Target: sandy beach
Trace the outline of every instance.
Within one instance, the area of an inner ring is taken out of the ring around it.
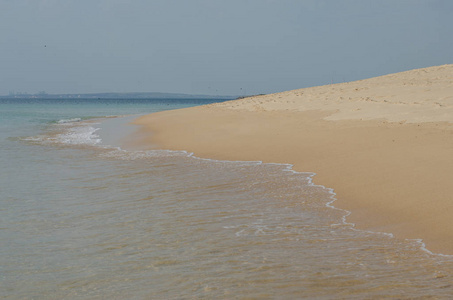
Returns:
[[[333,205],[352,211],[347,221],[355,223],[357,228],[375,231],[392,233],[398,238],[423,239],[428,249],[436,253],[453,254],[453,119],[453,64],[414,70],[357,81],[302,89],[273,94],[252,97],[199,107],[156,113],[139,118],[134,123],[142,126],[131,144],[144,148],[155,149],[187,150],[199,157],[229,160],[259,161],[278,163],[291,163],[297,171],[317,173],[313,182],[335,190],[338,199]]]

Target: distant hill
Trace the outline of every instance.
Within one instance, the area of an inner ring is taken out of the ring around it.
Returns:
[[[20,93],[0,96],[0,98],[27,98],[52,99],[56,98],[60,99],[71,98],[98,99],[119,99],[123,98],[148,99],[152,98],[161,99],[234,99],[238,96],[229,96],[207,95],[196,95],[176,93],[143,92],[121,93],[97,93],[75,94],[49,94],[41,92],[37,94],[24,94]]]

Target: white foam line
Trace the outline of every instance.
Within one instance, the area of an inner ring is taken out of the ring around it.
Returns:
[[[227,163],[236,163],[258,165],[272,165],[283,166],[284,168],[282,171],[290,172],[295,174],[306,175],[306,179],[308,180],[308,185],[315,187],[320,187],[327,191],[331,195],[328,197],[332,200],[325,204],[325,206],[331,209],[343,212],[344,214],[341,219],[341,223],[335,224],[331,224],[331,226],[350,226],[350,229],[355,231],[386,236],[390,238],[395,238],[394,234],[386,232],[372,231],[360,229],[356,229],[356,224],[347,221],[347,217],[353,213],[345,209],[338,208],[333,205],[334,202],[337,201],[336,194],[332,188],[328,188],[324,186],[313,183],[313,179],[316,175],[316,173],[310,172],[300,172],[293,169],[294,165],[287,163],[265,163],[262,161],[236,161],[220,160],[205,158],[196,157],[193,153],[188,153],[187,151],[181,150],[183,152],[187,153],[189,157],[196,159],[208,161]],[[427,249],[425,244],[422,239],[404,239],[405,241],[410,242],[414,242],[419,245],[419,249],[433,256],[438,256],[442,257],[453,258],[453,255],[449,255],[440,253],[435,253]]]
[[[73,123],[82,121],[82,119],[80,118],[72,118],[70,119],[62,119],[56,122],[56,123],[61,125],[64,124],[71,124]]]
[[[332,209],[344,212],[341,224],[331,224],[331,226],[339,225],[337,226],[346,225],[351,226],[351,229],[355,231],[364,232],[372,234],[376,234],[383,235],[387,236],[391,238],[395,238],[394,234],[385,232],[373,231],[365,230],[356,228],[356,224],[346,221],[347,217],[353,213],[345,209],[338,208],[333,205],[334,202],[337,201],[336,194],[332,188],[328,188],[322,185],[318,185],[313,183],[313,179],[316,175],[316,173],[310,172],[301,172],[293,170],[293,164],[265,163],[267,164],[280,165],[287,167],[282,171],[287,171],[296,174],[311,174],[307,177],[309,185],[316,187],[320,187],[326,190],[331,194],[330,197],[332,200],[325,204],[327,208],[328,207]],[[419,248],[430,255],[451,258],[453,258],[453,255],[432,252],[426,248],[426,245],[423,241],[423,239],[404,239],[405,241],[412,242],[419,244]]]

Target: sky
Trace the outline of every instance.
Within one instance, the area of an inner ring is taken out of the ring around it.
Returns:
[[[70,93],[123,92],[163,92],[220,95],[246,95],[278,92],[306,87],[358,80],[412,69],[453,63],[453,1],[447,0],[241,0],[0,0],[0,95],[11,93],[36,93],[44,91],[50,94]]]

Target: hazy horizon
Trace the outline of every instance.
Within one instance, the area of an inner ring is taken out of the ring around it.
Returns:
[[[319,0],[300,1],[292,0],[255,0],[239,1],[195,0],[191,1],[173,0],[136,1],[100,0],[59,1],[55,0],[5,0],[0,2],[0,35],[2,42],[0,49],[0,96],[15,92],[34,94],[42,91],[53,94],[156,92],[213,95],[234,95],[265,94],[313,86],[363,79],[413,69],[453,63],[453,17],[453,2],[445,0],[424,1],[418,0],[384,1],[358,0],[335,1]]]
[[[246,96],[244,95],[216,95],[198,94],[176,93],[148,92],[104,92],[82,93],[48,93],[44,91],[41,91],[37,93],[29,93],[11,92],[6,95],[0,95],[0,98],[56,98],[73,98],[77,96],[82,96],[86,98],[93,98],[100,97],[104,99],[107,98],[120,98],[124,97],[145,98],[191,98],[195,97],[208,98],[231,99],[237,97]]]

